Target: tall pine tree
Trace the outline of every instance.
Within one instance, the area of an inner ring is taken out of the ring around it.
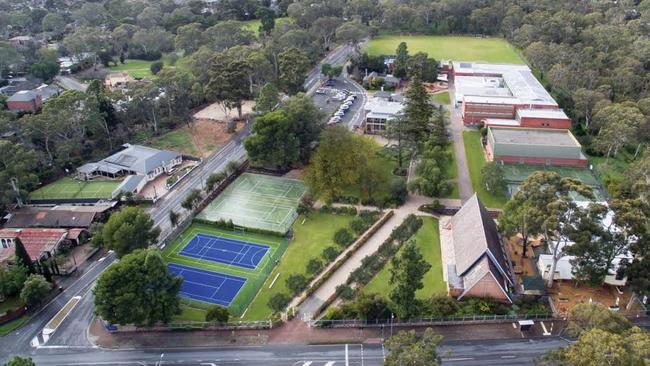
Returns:
[[[402,78],[406,77],[407,73],[408,63],[409,58],[407,45],[405,42],[401,42],[396,50],[396,55],[395,60],[393,66],[393,75],[396,77]]]
[[[405,94],[405,101],[403,113],[404,119],[404,138],[412,145],[420,148],[428,138],[432,128],[431,119],[433,115],[433,109],[429,102],[429,97],[419,77],[415,76],[412,80]]]

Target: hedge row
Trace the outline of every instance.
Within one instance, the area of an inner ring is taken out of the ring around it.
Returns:
[[[367,256],[362,259],[362,265],[350,274],[346,283],[349,285],[356,283],[358,288],[364,286],[374,277],[397,252],[402,244],[412,237],[418,231],[422,225],[422,219],[412,214],[411,214],[397,227],[393,230],[391,234],[378,249],[377,252]]]

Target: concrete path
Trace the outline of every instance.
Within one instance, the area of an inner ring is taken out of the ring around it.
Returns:
[[[470,198],[474,193],[471,182],[467,161],[462,132],[465,128],[462,122],[459,109],[454,107],[452,99],[452,104],[450,108],[451,128],[454,145],[454,149],[458,173],[458,179],[460,198],[463,203]],[[449,90],[450,96],[454,96],[455,90],[453,83],[449,83]]]
[[[301,304],[296,315],[298,319],[309,320],[312,318],[312,314],[330,297],[335,294],[336,287],[346,282],[349,276],[356,268],[360,267],[363,258],[376,252],[381,244],[389,237],[393,229],[402,223],[407,216],[411,214],[415,214],[421,216],[432,216],[418,210],[419,206],[432,202],[431,198],[420,196],[409,196],[407,202],[399,208],[393,210],[394,214],[373,236],[368,239],[364,245],[360,248],[324,283],[308,298]]]

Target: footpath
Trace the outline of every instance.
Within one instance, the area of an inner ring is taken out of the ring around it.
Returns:
[[[159,331],[118,332],[109,333],[98,320],[92,322],[89,332],[90,342],[99,347],[115,349],[124,348],[158,348],[212,347],[240,345],[332,344],[348,343],[361,344],[374,344],[381,343],[392,334],[402,330],[415,329],[422,332],[425,328],[431,328],[438,334],[443,335],[443,342],[532,338],[543,336],[544,331],[539,322],[530,332],[522,333],[511,323],[496,323],[418,327],[409,328],[394,326],[392,330],[388,325],[382,328],[313,328],[299,319],[294,319],[276,328],[268,330],[249,330]],[[544,321],[546,329],[551,329],[554,336],[560,335],[565,325],[563,321]]]
[[[345,284],[350,274],[360,266],[363,258],[376,252],[383,242],[387,240],[394,228],[400,225],[408,215],[413,214],[423,216],[431,216],[418,210],[420,206],[431,202],[431,198],[420,196],[409,196],[407,202],[398,208],[393,210],[393,216],[385,222],[381,228],[371,237],[340,267],[310,296],[302,302],[298,309],[296,318],[305,320],[309,320],[317,309],[328,299],[335,294],[337,285]],[[375,209],[371,207],[357,206],[353,206],[359,209]],[[335,204],[335,207],[349,206],[351,205]]]

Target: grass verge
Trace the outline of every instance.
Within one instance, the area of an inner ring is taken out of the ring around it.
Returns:
[[[25,315],[23,315],[23,316],[0,326],[0,337],[5,336],[10,333],[12,332],[27,322],[30,318],[29,316]]]
[[[477,131],[463,131],[463,138],[467,161],[469,171],[473,189],[478,195],[485,206],[491,208],[502,208],[507,201],[506,197],[495,195],[487,191],[485,187],[481,183],[481,170],[486,162],[481,143],[481,134]]]
[[[294,238],[289,244],[285,253],[280,262],[270,274],[250,306],[243,320],[263,320],[269,318],[272,314],[272,310],[266,305],[272,294],[283,292],[289,294],[285,281],[291,274],[306,274],[306,266],[310,259],[317,258],[322,260],[321,255],[324,248],[337,245],[333,242],[334,233],[340,229],[348,227],[355,216],[326,214],[313,212],[307,220],[302,216],[298,217],[293,226]],[[268,287],[279,273],[272,288]]]
[[[437,219],[430,217],[422,217],[424,223],[413,238],[425,260],[432,266],[423,279],[423,283],[424,287],[416,292],[417,298],[422,299],[430,298],[433,294],[446,294],[447,290],[446,285],[443,279],[439,228]],[[393,287],[390,284],[390,269],[393,267],[389,261],[384,268],[362,289],[363,293],[379,293],[387,297]]]

